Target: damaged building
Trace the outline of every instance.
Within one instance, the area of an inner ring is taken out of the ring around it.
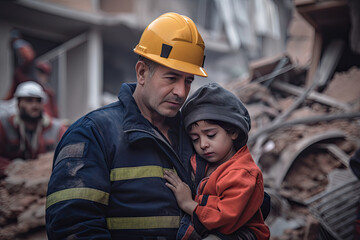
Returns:
[[[133,67],[136,60],[132,50],[146,25],[150,20],[166,11],[176,11],[195,19],[206,44],[206,65],[209,69],[209,79],[196,79],[195,88],[209,81],[218,82],[236,94],[248,108],[252,122],[248,145],[254,159],[263,171],[265,188],[272,200],[272,208],[266,222],[271,229],[271,240],[322,239],[353,239],[355,227],[356,212],[359,206],[360,182],[349,166],[349,159],[360,146],[360,25],[360,3],[355,0],[279,0],[237,1],[200,0],[196,1],[81,1],[69,8],[68,1],[41,1],[29,0],[0,3],[0,23],[2,36],[6,36],[11,28],[15,27],[23,31],[36,48],[40,59],[50,60],[54,68],[52,83],[58,95],[60,117],[71,123],[84,113],[114,100],[121,83],[134,80]],[[7,177],[0,180],[0,239],[45,239],[45,200],[47,184],[51,171],[53,153],[47,153],[32,161],[15,160],[7,170]],[[4,95],[11,78],[10,54],[6,39],[1,39],[0,44],[3,53],[0,66],[5,78],[0,80],[3,87],[0,93]],[[12,16],[15,12],[23,17]]]
[[[291,34],[288,43],[288,51],[279,56],[254,62],[250,65],[251,73],[249,78],[235,81],[229,87],[246,103],[252,118],[253,128],[250,133],[249,146],[254,157],[263,171],[265,186],[272,197],[272,209],[266,223],[270,225],[272,239],[354,239],[356,213],[359,206],[359,196],[360,182],[348,165],[350,158],[359,147],[360,88],[359,49],[359,32],[356,27],[359,23],[359,4],[351,1],[296,1],[296,15],[289,29]],[[306,61],[307,53],[302,52],[304,48],[294,49],[298,38],[309,36],[309,32],[301,34],[295,27],[305,23],[296,22],[298,17],[302,17],[311,28],[313,36],[310,61]]]

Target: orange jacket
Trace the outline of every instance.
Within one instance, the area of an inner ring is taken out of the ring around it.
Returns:
[[[265,225],[260,208],[264,198],[264,192],[263,179],[261,171],[253,160],[247,146],[243,146],[231,159],[220,165],[210,176],[203,179],[199,184],[195,201],[199,203],[195,209],[193,215],[193,221],[196,231],[201,232],[201,228],[205,228],[208,230],[216,230],[224,234],[231,234],[244,225],[253,232],[259,240],[271,238],[269,228]],[[192,156],[192,162],[197,161]]]

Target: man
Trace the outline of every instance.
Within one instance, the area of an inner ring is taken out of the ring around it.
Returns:
[[[0,175],[3,175],[3,171],[11,161],[16,158],[29,159],[35,159],[39,154],[54,150],[58,142],[66,130],[66,128],[59,120],[50,118],[50,117],[43,113],[44,104],[46,100],[46,95],[41,86],[37,83],[29,80],[28,82],[22,83],[18,86],[14,95],[17,101],[18,110],[16,114],[6,115],[1,116],[0,121]]]
[[[31,44],[27,41],[22,38],[22,35],[19,30],[13,29],[10,35],[10,46],[14,54],[14,72],[12,84],[5,99],[6,100],[10,100],[14,95],[15,90],[16,90],[18,85],[24,82],[29,81],[35,81],[34,62],[36,54]]]
[[[192,148],[182,126],[179,110],[186,98],[195,75],[208,77],[202,66],[204,58],[204,43],[193,21],[187,17],[174,13],[167,13],[154,20],[144,31],[139,43],[133,51],[140,56],[135,68],[137,80],[137,84],[123,84],[116,102],[87,114],[74,123],[63,137],[55,152],[53,170],[49,183],[46,210],[47,231],[49,239],[175,239],[180,220],[180,210],[170,189],[166,187],[163,175],[164,169],[170,169],[176,172],[182,180],[194,188],[189,173],[189,160],[192,153]]]

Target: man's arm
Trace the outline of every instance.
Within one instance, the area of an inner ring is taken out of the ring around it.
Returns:
[[[34,50],[30,43],[22,39],[19,39],[14,42],[13,47],[15,51],[18,58],[18,65],[21,67],[25,67],[27,66],[34,61],[36,55]]]
[[[100,134],[91,121],[84,119],[81,126],[74,126],[64,135],[55,152],[53,170],[49,183],[47,196],[46,213],[46,226],[49,239],[90,239],[112,239],[107,228],[106,217],[106,213],[108,205],[110,189],[110,182],[109,171],[105,161],[104,148]]]

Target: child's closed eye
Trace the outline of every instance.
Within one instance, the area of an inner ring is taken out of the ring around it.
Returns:
[[[216,133],[212,133],[214,134],[208,134],[207,137],[211,139],[215,137],[216,135]]]
[[[191,138],[191,139],[193,143],[197,142],[199,138],[198,137],[196,138]]]

